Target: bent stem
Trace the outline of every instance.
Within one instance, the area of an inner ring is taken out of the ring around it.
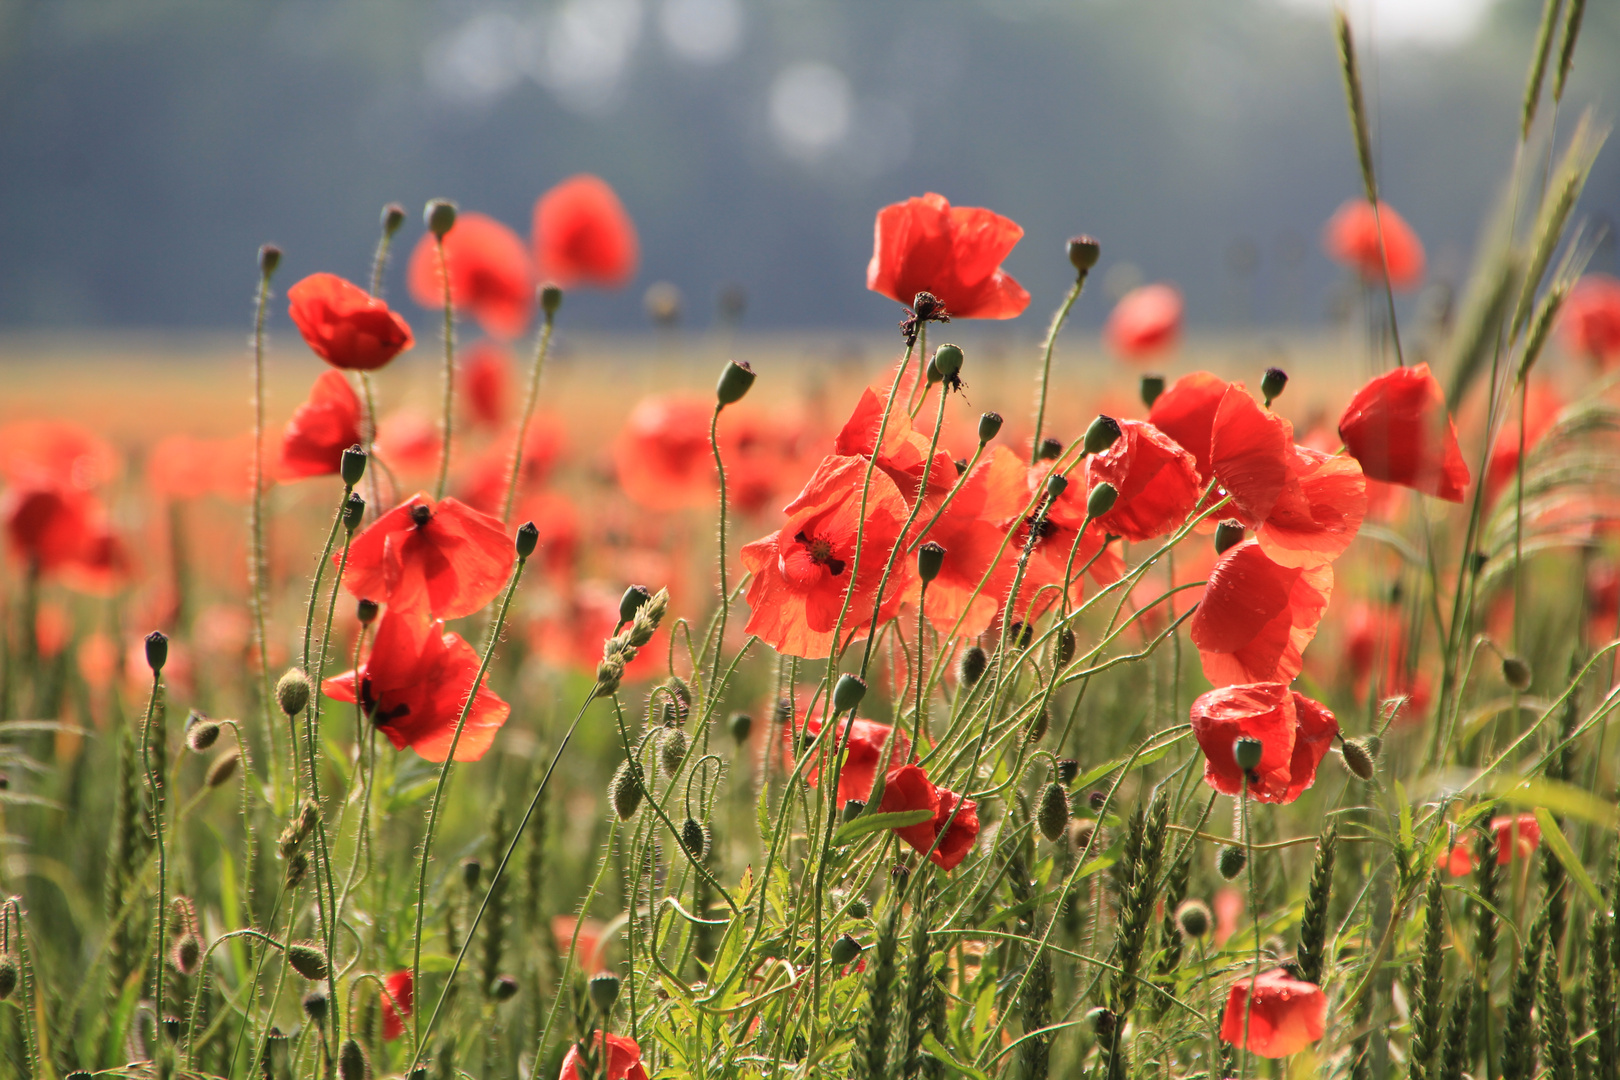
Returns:
[[[516,435],[509,473],[502,515],[503,523],[509,521],[521,472],[527,431],[537,404],[541,378],[554,326],[554,311],[547,310],[544,314],[542,327],[538,339],[523,410]]]

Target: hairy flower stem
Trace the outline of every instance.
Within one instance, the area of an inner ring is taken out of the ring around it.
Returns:
[[[264,531],[264,445],[265,411],[264,375],[265,329],[273,265],[261,260],[261,275],[256,299],[254,333],[254,388],[253,401],[254,419],[248,559],[249,593],[255,650],[257,658],[263,724],[269,751],[268,774],[273,778],[279,774],[279,757],[271,704],[273,693],[268,663],[265,609],[267,605],[267,572]]]
[[[719,687],[716,682],[719,676],[718,670],[724,646],[724,640],[730,605],[727,570],[727,493],[726,475],[717,437],[717,425],[725,403],[717,401],[709,428],[709,440],[717,471],[718,483],[718,550],[717,559],[719,590],[719,608],[717,614],[717,630],[715,637],[713,670],[704,678],[710,693],[718,695]],[[707,657],[703,656],[699,672],[709,669]]]
[[[154,717],[158,717],[158,738],[164,738],[163,710],[160,704],[162,689],[161,673],[154,670],[152,685],[142,727],[141,739],[143,767],[152,802],[151,813],[157,860],[157,902],[154,912],[156,927],[156,943],[153,966],[154,996],[154,1013],[160,1025],[163,1017],[166,964],[165,939],[168,921],[167,900],[167,851],[163,819],[164,801],[164,784],[162,776],[153,768],[151,758],[151,734]]]
[[[527,433],[537,404],[542,375],[554,327],[555,311],[547,310],[544,314],[532,364],[524,405],[515,438],[502,512],[502,521],[507,523],[510,519],[521,474]]]
[[[435,235],[436,253],[443,289],[443,336],[444,350],[443,401],[441,425],[442,444],[434,494],[435,501],[443,498],[447,483],[451,452],[455,370],[454,314],[449,273],[442,235]]]
[[[419,860],[412,962],[412,987],[420,987],[421,961],[427,871],[444,793],[459,742],[500,638],[511,603],[527,562],[527,557],[519,556],[496,618],[491,628],[481,661],[458,720],[436,782]],[[419,1058],[422,1050],[421,1010],[413,1010],[412,1017],[413,1058]]]
[[[1039,382],[1032,448],[1031,464],[1039,464],[1043,428],[1048,392],[1051,361],[1056,339],[1070,312],[1083,290],[1087,277],[1087,271],[1080,271],[1064,300],[1054,314],[1042,350],[1042,368]]]

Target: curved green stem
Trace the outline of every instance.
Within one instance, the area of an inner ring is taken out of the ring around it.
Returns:
[[[523,410],[516,435],[503,507],[502,521],[507,522],[510,518],[521,473],[527,431],[537,404],[541,378],[554,326],[554,312],[547,310],[544,315],[543,323],[538,339]]]
[[[1031,463],[1036,465],[1040,459],[1041,440],[1047,399],[1051,359],[1056,339],[1072,308],[1083,290],[1087,276],[1087,271],[1080,271],[1076,281],[1055,313],[1042,348],[1042,366],[1035,419]]]
[[[450,461],[453,426],[454,380],[454,315],[449,274],[442,236],[436,236],[436,246],[438,262],[443,289],[443,333],[444,351],[443,402],[441,426],[442,443],[434,499],[442,499],[446,488]]]

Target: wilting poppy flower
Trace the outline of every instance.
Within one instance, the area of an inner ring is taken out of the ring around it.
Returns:
[[[1200,652],[1204,673],[1214,685],[1292,680],[1302,668],[1302,651],[1315,634],[1332,591],[1333,573],[1330,565],[1302,568],[1280,566],[1268,558],[1256,540],[1250,539],[1225,552],[1211,573],[1201,604],[1191,621],[1190,636]]]
[[[1530,812],[1516,815],[1495,817],[1491,820],[1490,827],[1495,839],[1498,865],[1508,865],[1515,857],[1526,858],[1540,845],[1541,829],[1536,816]]]
[[[1118,493],[1114,507],[1097,521],[1105,532],[1133,541],[1143,541],[1169,533],[1184,521],[1196,503],[1200,488],[1196,458],[1169,437],[1148,423],[1120,419],[1121,436],[1103,452],[1087,458],[1087,491],[1104,482],[1112,484]]]
[[[693,397],[665,396],[644,399],[634,407],[614,443],[613,454],[620,485],[633,502],[650,510],[667,511],[705,504],[716,496],[717,476],[708,431],[714,407],[711,403]]]
[[[119,455],[106,440],[84,428],[70,422],[50,419],[17,420],[0,427],[0,475],[13,484],[57,483],[81,490],[90,490],[111,480],[119,473]]]
[[[1558,328],[1565,347],[1571,352],[1604,364],[1620,359],[1620,280],[1604,274],[1590,274],[1581,278],[1568,293],[1558,313]]]
[[[542,278],[567,288],[583,285],[611,288],[623,287],[635,276],[639,257],[639,245],[635,227],[613,188],[597,176],[582,173],[563,181],[540,196],[534,207],[532,238],[535,262]]]
[[[1200,480],[1206,484],[1212,475],[1211,454],[1212,431],[1217,410],[1230,384],[1208,372],[1200,371],[1183,376],[1161,393],[1150,408],[1149,422],[1192,454],[1197,464]]]
[[[891,410],[887,425],[882,426],[886,387],[881,394],[869,386],[864,390],[851,416],[836,438],[834,453],[841,455],[876,456],[876,465],[891,477],[909,504],[915,500],[924,475],[930,442],[930,437],[915,428],[899,400]],[[954,485],[957,475],[948,452],[936,449],[928,475],[928,494],[942,494]],[[881,450],[874,450],[879,428],[883,427],[884,438]]]
[[[442,241],[448,270],[452,305],[465,314],[471,314],[488,335],[507,341],[521,334],[530,319],[535,287],[529,256],[520,238],[501,222],[477,212],[461,212]],[[442,308],[444,297],[436,240],[431,233],[425,233],[414,250],[408,265],[408,287],[413,300],[425,308]]]
[[[1291,803],[1313,784],[1317,768],[1340,730],[1333,713],[1316,702],[1292,690],[1283,682],[1261,682],[1216,688],[1198,697],[1190,708],[1191,726],[1206,759],[1205,780],[1216,792],[1238,796],[1244,789],[1245,774],[1235,760],[1234,745],[1239,738],[1257,739],[1262,745],[1261,761],[1247,776],[1249,796],[1265,803]]]
[[[595,1036],[598,1058],[592,1076],[598,1080],[648,1080],[648,1074],[641,1060],[641,1051],[637,1042],[630,1037],[596,1031]],[[572,1044],[564,1058],[558,1080],[581,1080],[585,1064],[577,1042]],[[606,1038],[606,1062],[599,1058]]]
[[[932,193],[881,208],[875,222],[874,250],[867,271],[867,288],[909,306],[918,292],[933,293],[953,318],[1010,319],[1022,314],[1030,300],[1028,293],[999,266],[1024,233],[1014,221],[981,207],[951,207],[945,197]]]
[[[354,539],[350,547],[343,585],[356,597],[388,602],[391,610],[444,619],[458,618],[479,610],[497,595],[505,583],[515,557],[513,542],[499,520],[449,497],[435,504],[426,494],[419,493],[377,519]]]
[[[1327,1002],[1325,994],[1317,984],[1294,979],[1280,968],[1251,977],[1241,977],[1233,983],[1223,1015],[1220,1036],[1223,1041],[1265,1058],[1280,1058],[1292,1055],[1324,1036]],[[1252,981],[1254,996],[1251,1006],[1249,998]]]
[[[381,619],[368,660],[359,668],[324,680],[322,690],[335,701],[359,703],[365,716],[386,734],[396,749],[413,749],[426,760],[440,762],[448,755],[458,722],[481,663],[475,650],[457,634],[444,632],[442,621],[431,621],[410,613],[389,611]],[[486,684],[481,685],[456,746],[456,761],[474,761],[484,756],[511,710]]]
[[[1363,198],[1352,198],[1340,206],[1325,226],[1322,243],[1331,257],[1357,271],[1365,281],[1382,283],[1387,265],[1390,283],[1397,289],[1416,286],[1422,279],[1425,268],[1425,255],[1422,243],[1409,224],[1386,203],[1379,201],[1376,216],[1372,204]]]
[[[280,475],[286,479],[338,474],[343,451],[361,442],[361,403],[345,376],[339,370],[324,371],[316,380],[307,401],[296,409],[283,434]]]
[[[1182,296],[1174,286],[1164,283],[1152,283],[1131,290],[1118,301],[1109,316],[1103,331],[1104,339],[1113,351],[1127,359],[1144,361],[1161,354],[1174,346],[1180,336],[1183,310]]]
[[[863,637],[869,632],[873,606],[889,549],[898,541],[908,512],[898,489],[886,474],[874,469],[864,509],[864,552],[856,575],[855,552],[857,533],[862,527],[862,486],[868,463],[861,457],[831,455],[824,459],[801,493],[785,508],[787,519],[781,529],[742,548],[741,559],[752,576],[747,596],[751,614],[746,629],[781,653],[809,658],[826,657],[833,646],[833,632],[849,593],[849,606],[843,630],[847,641]],[[877,615],[878,625],[895,615],[910,580],[912,565],[903,558],[896,563]]]
[[[976,802],[932,783],[920,767],[908,764],[892,770],[886,775],[884,793],[878,810],[883,813],[933,809],[934,817],[918,824],[895,829],[896,836],[920,853],[929,851],[929,860],[948,872],[959,865],[972,850],[980,830]]]
[[[1359,461],[1367,478],[1398,484],[1460,504],[1471,476],[1459,448],[1456,429],[1447,410],[1444,395],[1426,363],[1412,367],[1400,367],[1372,379],[1357,392],[1340,418],[1338,430],[1351,455]]]
[[[404,1032],[404,1021],[412,1015],[414,1004],[414,990],[411,970],[399,970],[383,978],[384,991],[382,995],[383,1033],[385,1041],[392,1041],[399,1038]]]
[[[837,745],[847,746],[838,779],[837,803],[841,807],[851,799],[865,801],[869,799],[886,744],[893,741],[889,754],[890,765],[900,765],[910,758],[911,745],[904,733],[886,725],[862,719],[842,719],[836,729]],[[782,737],[790,768],[796,752],[822,732],[823,723],[821,717],[810,717],[797,729],[783,725]],[[818,786],[820,765],[812,761],[805,775],[805,781],[812,786]],[[835,734],[828,734],[827,739],[832,740]]]
[[[407,323],[384,302],[342,278],[329,273],[318,273],[302,279],[288,290],[290,317],[313,352],[337,368],[356,370],[376,370],[414,345],[414,337]]]
[[[479,341],[459,357],[457,377],[460,399],[470,419],[476,425],[493,428],[499,426],[505,419],[512,378],[512,361],[505,349],[489,341]]]

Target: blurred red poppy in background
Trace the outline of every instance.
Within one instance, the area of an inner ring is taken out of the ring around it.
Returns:
[[[12,484],[59,483],[80,490],[88,490],[109,482],[119,474],[120,456],[105,439],[74,423],[52,419],[29,419],[10,422],[0,427],[0,475]]]
[[[1117,302],[1110,314],[1103,330],[1104,340],[1115,353],[1128,360],[1145,361],[1168,351],[1179,339],[1182,325],[1183,301],[1181,294],[1175,287],[1166,283],[1152,283],[1130,290]]]
[[[847,747],[838,777],[837,805],[841,807],[851,799],[865,801],[869,799],[886,743],[894,741],[888,755],[891,767],[904,763],[911,757],[911,743],[904,733],[888,725],[867,720],[846,718],[838,721],[835,731],[827,736],[830,757],[834,737],[838,745]],[[789,769],[805,745],[822,732],[823,720],[818,716],[811,716],[795,729],[784,724],[780,732]],[[819,762],[812,761],[803,777],[814,788],[819,783]]]
[[[319,272],[303,279],[288,289],[289,315],[312,352],[339,369],[376,370],[415,345],[411,329],[402,317],[389,309],[386,303],[337,275]]]
[[[1342,415],[1338,427],[1341,438],[1368,478],[1398,484],[1459,504],[1471,478],[1459,447],[1455,425],[1450,417],[1441,388],[1425,363],[1412,367],[1400,367],[1370,380],[1356,393]]]
[[[1387,262],[1390,285],[1398,289],[1410,288],[1421,282],[1425,269],[1425,252],[1420,239],[1407,222],[1386,203],[1379,201],[1376,214],[1373,205],[1364,198],[1352,198],[1341,205],[1325,225],[1322,244],[1331,257],[1356,271],[1365,281],[1381,283],[1385,277],[1384,269]]]
[[[667,511],[706,504],[715,497],[718,481],[708,433],[714,406],[701,398],[669,395],[643,399],[632,410],[613,445],[613,456],[620,485],[632,501],[650,510]]]
[[[1206,758],[1205,780],[1215,791],[1235,796],[1244,792],[1245,774],[1235,759],[1235,742],[1244,738],[1258,740],[1262,747],[1260,764],[1247,773],[1247,793],[1260,802],[1286,804],[1294,801],[1313,784],[1317,768],[1340,730],[1333,713],[1318,703],[1290,689],[1286,683],[1269,681],[1221,687],[1207,692],[1195,700],[1189,713],[1193,732]]]
[[[445,760],[481,662],[475,650],[456,633],[446,633],[442,622],[391,610],[382,617],[368,660],[359,668],[325,679],[321,688],[333,701],[359,703],[366,717],[385,733],[396,749],[413,749],[425,760],[439,762]],[[479,688],[455,749],[456,761],[476,761],[484,755],[510,714],[510,707],[484,683]]]
[[[462,404],[468,418],[474,425],[491,428],[497,427],[506,419],[508,399],[512,390],[512,361],[508,352],[497,343],[480,340],[458,358],[457,380]]]
[[[565,180],[541,195],[534,206],[532,235],[534,258],[541,277],[568,289],[581,285],[609,288],[621,288],[635,276],[639,259],[639,243],[634,225],[613,188],[598,176],[583,173]]]
[[[1029,302],[1029,293],[1001,269],[1001,263],[1023,235],[1023,229],[1010,219],[980,207],[952,207],[944,197],[932,192],[881,208],[876,217],[873,254],[867,269],[867,288],[909,306],[918,292],[928,292],[939,298],[951,318],[1010,319],[1022,314]]]
[[[361,403],[342,371],[324,371],[315,381],[307,401],[296,409],[284,432],[281,447],[280,477],[293,479],[339,473],[343,451],[361,442]]]
[[[1256,539],[1247,540],[1224,553],[1210,574],[1202,602],[1191,620],[1190,636],[1200,652],[1203,671],[1212,684],[1221,685],[1292,680],[1302,668],[1302,651],[1314,636],[1334,585],[1331,565],[1304,568],[1282,567],[1267,558]]]
[[[962,862],[972,850],[980,830],[976,802],[932,783],[922,768],[908,763],[887,773],[879,812],[886,813],[928,809],[935,813],[931,820],[894,829],[896,835],[919,853],[930,852],[929,859],[944,870],[952,870]]]
[[[1485,481],[1487,502],[1493,502],[1508,485],[1516,481],[1521,442],[1518,410],[1514,407],[1503,422],[1489,459]],[[1563,407],[1562,398],[1549,386],[1541,382],[1531,382],[1524,388],[1524,446],[1526,453],[1532,452],[1543,436],[1555,425]]]
[[[459,618],[479,610],[502,590],[515,559],[514,542],[497,519],[450,497],[435,503],[424,493],[419,493],[378,518],[354,539],[349,550],[343,585],[354,596],[388,603],[394,613],[406,612],[443,619]],[[335,566],[342,556],[339,552],[333,556]]]
[[[414,1008],[414,997],[412,975],[410,970],[399,970],[383,978],[385,992],[382,996],[383,1032],[385,1041],[392,1041],[401,1037],[404,1031],[404,1020],[411,1016]]]
[[[1620,358],[1620,280],[1605,274],[1588,274],[1577,281],[1564,300],[1558,315],[1558,328],[1565,346],[1569,351],[1606,365]]]
[[[1358,702],[1365,701],[1377,674],[1379,695],[1383,698],[1404,697],[1410,699],[1400,715],[1400,720],[1414,720],[1422,715],[1431,697],[1429,678],[1421,671],[1409,673],[1406,620],[1398,608],[1361,601],[1350,607],[1341,620],[1345,664],[1351,677],[1352,694]]]
[[[1541,829],[1537,817],[1532,813],[1522,813],[1517,815],[1497,816],[1489,824],[1495,839],[1498,865],[1507,865],[1515,858],[1527,858],[1538,847],[1541,840]]]
[[[390,469],[399,474],[416,474],[428,472],[436,468],[442,447],[442,438],[437,424],[422,414],[412,411],[399,411],[379,420],[374,446],[379,457]]]
[[[128,581],[133,568],[127,549],[111,529],[105,508],[94,495],[63,484],[45,482],[30,486],[12,486],[0,499],[0,518],[3,522],[9,549],[19,561],[43,575],[60,577],[71,588],[97,595],[110,595]]]
[[[168,500],[180,500],[200,498],[213,490],[215,462],[210,441],[183,434],[167,435],[153,445],[147,455],[146,468],[147,486],[155,496]]]
[[[648,1074],[641,1060],[641,1051],[638,1043],[630,1037],[597,1031],[594,1035],[599,1057],[591,1076],[596,1080],[647,1080]],[[578,1043],[571,1043],[560,1070],[558,1080],[582,1080],[582,1071],[585,1066]],[[599,1060],[604,1037],[606,1041],[606,1061]]]
[[[464,315],[470,314],[490,336],[508,341],[522,333],[529,321],[536,287],[528,253],[520,238],[504,224],[478,212],[460,212],[442,242],[448,269],[452,305]],[[413,251],[408,267],[408,287],[413,300],[427,309],[443,308],[444,297],[436,242],[432,233],[425,233]]]
[[[1149,409],[1149,422],[1192,454],[1196,462],[1201,482],[1207,483],[1212,474],[1211,457],[1212,432],[1216,413],[1229,384],[1209,372],[1199,371],[1183,376],[1161,393]]]
[[[1104,532],[1137,542],[1169,534],[1186,519],[1196,503],[1200,489],[1197,463],[1193,455],[1151,424],[1132,420],[1119,420],[1121,436],[1103,452],[1089,457],[1086,464],[1087,492],[1104,482],[1112,484],[1118,493],[1113,508],[1097,520]]]
[[[1283,1058],[1298,1052],[1322,1037],[1325,1031],[1327,1000],[1324,991],[1316,984],[1294,979],[1280,968],[1252,977],[1240,977],[1232,985],[1222,1019],[1220,1039],[1265,1058]],[[1252,983],[1254,996],[1252,1006],[1249,997]]]
[[[494,515],[502,514],[512,463],[513,441],[516,437],[515,429],[509,429],[505,436],[494,441],[466,465],[458,483],[459,497],[470,506]],[[517,488],[520,497],[539,488],[546,480],[564,451],[566,443],[565,430],[559,417],[538,413],[533,417],[525,435]]]
[[[833,632],[849,592],[849,610],[843,629],[846,642],[866,636],[887,553],[900,537],[908,509],[894,484],[883,472],[874,469],[864,511],[864,555],[856,575],[855,552],[857,533],[862,527],[862,485],[868,463],[861,457],[831,455],[824,459],[801,493],[785,508],[786,521],[779,530],[742,548],[742,563],[753,576],[746,597],[751,612],[746,629],[780,652],[805,658],[826,657],[833,646]],[[878,623],[893,617],[910,582],[913,564],[902,558],[891,573],[878,615]]]

